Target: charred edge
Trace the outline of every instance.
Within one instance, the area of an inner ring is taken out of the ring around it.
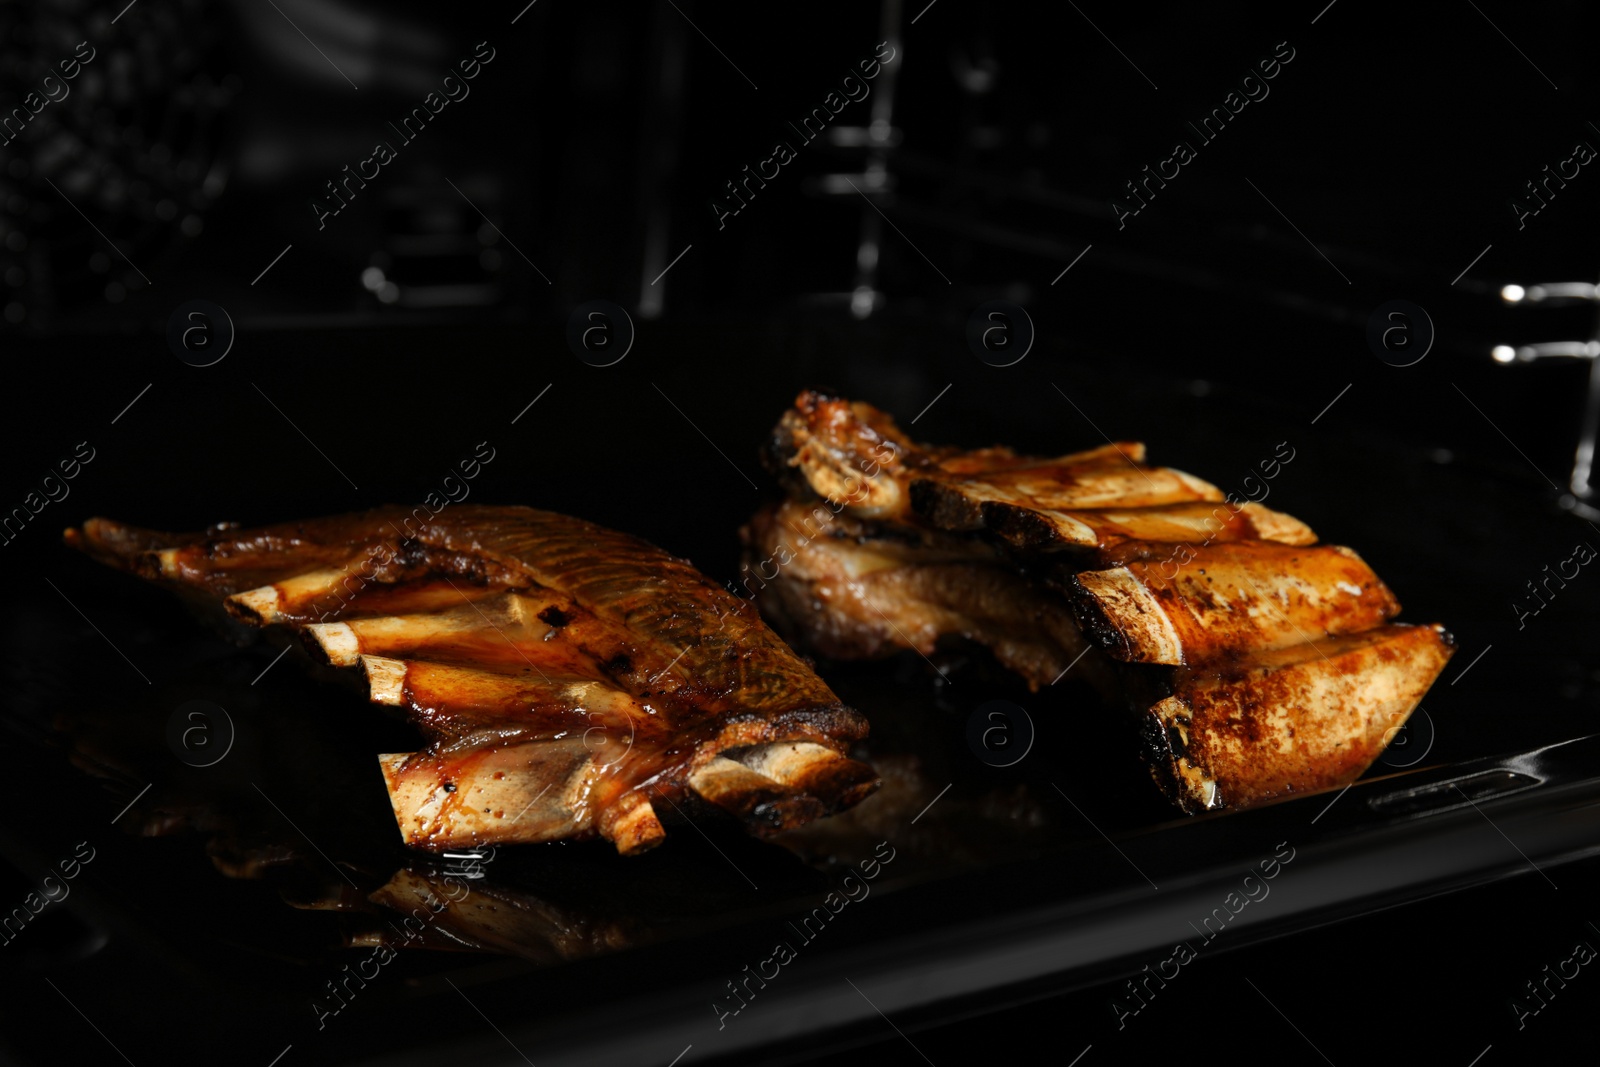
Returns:
[[[1132,648],[1121,628],[1108,616],[1099,600],[1087,592],[1078,577],[1075,575],[1058,584],[1066,596],[1071,614],[1086,642],[1115,659],[1126,661],[1132,657]]]
[[[983,525],[1020,547],[1036,547],[1056,543],[1060,538],[1053,524],[1035,511],[1015,505],[996,502],[985,502],[979,508]]]
[[[1169,727],[1152,708],[1141,713],[1139,746],[1153,780],[1164,797],[1185,814],[1192,815],[1206,810],[1192,795],[1183,779],[1179,763],[1188,753],[1175,726]]]
[[[868,721],[861,713],[842,703],[809,705],[773,714],[766,711],[751,711],[728,716],[724,721],[728,725],[749,721],[762,722],[768,727],[767,736],[792,740],[810,740],[842,752],[845,742],[864,739],[868,734]]]
[[[222,601],[224,610],[233,618],[255,626],[266,626],[271,621],[266,613],[256,606],[251,598],[236,599],[244,594],[235,594]],[[259,587],[271,591],[273,598],[273,611],[277,611],[282,602],[274,586]],[[257,590],[245,590],[246,595]],[[265,601],[265,593],[260,600]]]
[[[451,546],[444,542],[449,530],[441,528],[420,531],[416,534],[370,541],[361,545],[360,563],[351,565],[351,572],[366,582],[388,585],[434,577],[460,579],[481,587],[510,590],[526,587],[528,580],[525,567],[518,561],[508,562],[464,548]]]
[[[298,639],[303,649],[314,663],[323,666],[332,666],[332,660],[324,646],[316,637],[310,627],[298,627],[293,632]]]
[[[979,506],[968,500],[958,491],[926,478],[912,479],[910,487],[910,499],[913,512],[935,526],[948,530],[974,530],[982,527],[983,521]]]
[[[171,578],[172,574],[163,565],[162,549],[146,549],[123,559],[123,563],[130,572],[143,579],[155,581]]]
[[[852,760],[831,761],[791,783],[791,787],[807,795],[817,798],[824,808],[824,814],[833,814],[853,807],[878,790],[883,782],[869,765]]]
[[[808,824],[830,813],[830,809],[817,797],[803,794],[755,794],[752,798],[755,802],[739,813],[756,836],[766,836]]]
[[[764,779],[749,772],[737,786],[722,786],[703,794],[691,786],[674,802],[679,806],[672,812],[675,816],[694,818],[689,812],[718,813],[738,819],[752,833],[763,836],[812,822],[829,814],[822,799],[798,791],[793,787]]]
[[[804,403],[811,394],[803,392],[796,401],[795,408],[785,412],[774,426],[759,453],[760,463],[779,483],[787,495],[802,498],[816,495],[802,469],[793,462],[800,449],[800,443],[797,439],[797,429],[806,428],[815,406],[807,407]]]
[[[1174,752],[1168,730],[1154,711],[1146,710],[1140,715],[1139,734],[1139,747],[1154,782],[1167,800],[1184,811],[1188,810],[1184,803],[1183,792],[1177,779],[1176,762],[1179,754]]]

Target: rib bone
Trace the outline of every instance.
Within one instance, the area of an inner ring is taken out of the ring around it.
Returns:
[[[1148,709],[1145,733],[1157,755],[1153,767],[1158,782],[1180,807],[1190,812],[1223,806],[1244,806],[1274,797],[1342,785],[1361,774],[1405,722],[1454,649],[1441,627],[1388,625],[1361,633],[1286,648],[1227,671],[1181,670],[1172,683],[1173,694]]]
[[[878,785],[872,770],[842,754],[867,728],[759,619],[753,607],[710,582],[686,563],[639,540],[571,518],[528,509],[458,506],[422,526],[395,508],[256,530],[168,536],[93,519],[67,540],[105,561],[212,594],[247,621],[298,628],[332,665],[361,668],[374,703],[402,709],[426,741],[417,752],[389,754],[379,759],[401,836],[412,847],[433,850],[578,837],[604,836],[625,854],[651,847],[665,836],[652,799],[684,799],[697,781],[758,833],[784,828],[861,800]],[[746,756],[769,745],[791,745],[788,757],[773,763],[786,780],[768,779],[720,753]],[[706,778],[725,762],[747,776],[739,780]]]
[[[1331,634],[1355,633],[1381,624],[1398,613],[1399,605],[1388,589],[1351,549],[1336,546],[1292,547],[1256,542],[1236,542],[1188,549],[1180,556],[1169,551],[1160,559],[1134,559],[1119,567],[1081,572],[1071,581],[1074,612],[1086,637],[1113,657],[1126,662],[1178,665],[1196,664],[1273,650]]]
[[[808,390],[780,420],[766,458],[789,488],[790,501],[761,509],[745,529],[745,583],[775,624],[822,655],[854,660],[911,648],[926,657],[953,638],[978,642],[1037,689],[1076,671],[1125,700],[1148,726],[1156,776],[1186,810],[1248,804],[1268,796],[1349,782],[1364,770],[1441,671],[1453,645],[1440,628],[1385,625],[1400,609],[1392,594],[1353,551],[1316,545],[1312,530],[1291,516],[1230,497],[1190,474],[1147,464],[1143,446],[1121,442],[1055,459],[1025,456],[1000,446],[968,451],[913,442],[884,411]]]
[[[1117,457],[1114,461],[1098,456],[1086,463],[1069,456],[1058,462],[957,477],[945,474],[914,478],[910,489],[913,510],[937,527],[949,530],[977,530],[985,527],[984,508],[993,505],[1024,505],[1035,509],[1064,510],[1109,507],[1129,508],[1192,501],[1222,501],[1223,493],[1214,486],[1180,470],[1150,467]]]
[[[1021,549],[1064,547],[1083,549],[1105,549],[1124,541],[1183,542],[1210,543],[1252,539],[1298,545],[1310,545],[1317,539],[1309,527],[1295,518],[1248,501],[1239,506],[1211,501],[1185,502],[1145,507],[1120,507],[1100,509],[1053,509],[989,500],[981,505],[982,524]]]

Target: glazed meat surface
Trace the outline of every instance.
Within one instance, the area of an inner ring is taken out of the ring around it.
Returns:
[[[731,811],[756,832],[777,831],[852,805],[876,789],[877,776],[844,753],[868,728],[762,621],[752,605],[711,583],[688,563],[636,538],[570,517],[526,508],[455,506],[423,522],[396,508],[240,531],[230,526],[174,536],[93,518],[66,539],[102,561],[221,603],[231,615],[252,624],[293,630],[326,663],[361,671],[372,701],[402,709],[427,742],[419,751],[378,757],[400,831],[407,845],[431,851],[600,835],[626,853],[649,847],[665,836],[661,818],[696,812],[701,799]]]
[[[1312,529],[1290,515],[1228,496],[1193,474],[1148,464],[1144,444],[1121,441],[1056,458],[1027,456],[1001,446],[968,451],[913,442],[886,412],[809,390],[780,418],[764,456],[789,493],[788,501],[761,509],[746,528],[745,586],[793,639],[833,659],[870,658],[908,647],[928,656],[942,638],[976,642],[1037,689],[1075,662],[1102,690],[1115,689],[1141,720],[1152,776],[1177,805],[1188,811],[1233,806],[1349,782],[1370,765],[1437,677],[1455,646],[1443,627],[1396,625],[1400,602],[1353,550],[1319,543]]]

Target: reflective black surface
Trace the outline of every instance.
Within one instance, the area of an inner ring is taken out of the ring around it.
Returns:
[[[96,512],[179,528],[232,516],[248,522],[406,498],[481,438],[500,450],[473,490],[486,501],[530,501],[635,529],[722,577],[734,573],[737,524],[770,487],[752,456],[784,399],[777,384],[718,371],[737,331],[650,327],[607,380],[546,337],[464,331],[250,336],[210,380],[178,362],[116,423],[86,419],[98,453],[9,551],[22,567],[7,648],[11,730],[26,818],[7,827],[10,862],[35,878],[85,839],[97,852],[68,897],[8,948],[38,1012],[56,1010],[53,980],[137,1061],[181,1045],[189,1057],[222,1042],[326,1062],[427,1052],[440,1038],[504,1055],[502,1038],[470,1027],[475,1005],[539,1059],[634,1062],[652,1042],[735,1056],[801,1054],[815,1041],[870,1040],[875,1013],[845,978],[906,1027],[1090,984],[1168,957],[1175,943],[1283,841],[1296,857],[1193,966],[1209,973],[1221,948],[1507,876],[1549,887],[1592,842],[1592,744],[1570,746],[1520,771],[1542,785],[1509,793],[1462,764],[1589,734],[1595,699],[1587,594],[1579,579],[1518,628],[1515,582],[1594,533],[1548,504],[1536,481],[1487,459],[1488,441],[1466,440],[1457,457],[1329,415],[1317,421],[1270,396],[1035,353],[1017,369],[1044,387],[1005,412],[954,394],[916,425],[926,437],[1068,449],[1094,442],[1094,431],[1050,385],[1105,417],[1107,433],[1145,433],[1153,453],[1224,484],[1280,440],[1296,445],[1269,498],[1335,542],[1354,544],[1399,593],[1408,619],[1446,621],[1462,648],[1424,704],[1435,737],[1408,777],[1239,814],[1176,820],[1145,780],[1118,718],[1070,680],[1033,695],[974,658],[942,685],[919,658],[825,670],[830,681],[874,721],[873,756],[906,773],[868,809],[778,847],[720,831],[674,834],[668,848],[628,861],[590,844],[502,850],[482,886],[535,910],[524,960],[404,950],[335,1014],[327,985],[372,953],[339,946],[391,917],[365,905],[344,912],[290,908],[364,896],[412,861],[396,846],[370,756],[404,740],[405,729],[269,644],[236,649],[161,591],[105,571],[55,543],[55,526]],[[725,983],[773,958],[774,945],[880,840],[896,854],[877,880],[736,1016]],[[1011,768],[985,766],[965,740],[970,712],[995,698],[1024,706],[1038,733],[1032,750]],[[196,698],[226,707],[236,732],[232,750],[212,767],[187,767],[166,744],[171,714]],[[1089,1045],[1128,1005],[1115,986],[1076,995]],[[1461,922],[1479,905],[1472,893],[1407,906],[1420,922]],[[872,374],[843,351],[815,370],[869,397]],[[473,366],[509,365],[522,390],[474,387]],[[1583,921],[1580,894],[1560,893],[1539,922]],[[1514,993],[1486,981],[1472,992],[1496,1013]],[[422,369],[447,345],[465,353],[449,372]],[[1416,789],[1444,777],[1463,784],[1476,809],[1449,789]],[[295,391],[289,383],[344,379],[344,388]],[[302,438],[260,394],[292,407]]]
[[[9,107],[39,107],[0,147],[0,260],[9,417],[0,421],[3,726],[13,815],[0,824],[0,919],[54,885],[0,947],[8,997],[0,1056],[19,1063],[786,1062],[1013,1062],[1039,1047],[1068,1064],[1194,1055],[1314,1062],[1522,1062],[1575,1049],[1600,989],[1573,945],[1599,945],[1592,742],[1503,761],[1600,732],[1599,578],[1569,563],[1600,531],[1561,509],[1590,372],[1586,361],[1494,364],[1491,345],[1592,337],[1593,307],[1511,308],[1501,286],[1595,278],[1593,165],[1563,169],[1595,131],[1592,15],[1579,4],[1403,11],[1319,0],[1306,9],[911,4],[758,11],[719,5],[273,3],[92,5],[66,0],[0,11]],[[1124,437],[1234,492],[1284,441],[1296,451],[1265,499],[1359,552],[1397,593],[1407,621],[1446,623],[1460,647],[1411,728],[1364,785],[1251,812],[1177,821],[1145,781],[1117,719],[1071,679],[1032,695],[973,659],[938,687],[917,657],[825,673],[873,721],[873,756],[897,774],[878,806],[781,845],[680,829],[660,851],[628,862],[588,844],[502,851],[476,890],[520,914],[524,951],[507,955],[407,950],[331,997],[393,917],[366,899],[398,874],[444,876],[397,847],[371,756],[408,740],[407,730],[267,644],[236,648],[165,596],[68,553],[58,531],[95,513],[177,530],[419,501],[481,440],[498,450],[471,499],[548,507],[640,534],[723,580],[735,574],[738,526],[773,489],[755,455],[774,418],[807,385],[827,385],[890,410],[921,439],[1059,453]],[[729,214],[731,189],[887,39],[896,58],[814,138]],[[1038,735],[1024,760],[992,768],[967,743],[971,711],[996,699],[1024,707]],[[1293,57],[1164,183],[1145,177],[1264,58]],[[235,737],[216,764],[193,767],[168,744],[174,714],[197,699],[225,708]],[[972,351],[973,312],[999,301],[1024,308],[1036,336],[1020,363]],[[1423,309],[1435,336],[1420,362],[1371,348],[1372,312],[1397,300]],[[896,857],[813,941],[788,932],[881,841]],[[1282,842],[1295,856],[1211,943],[1196,929]],[[737,1016],[725,985],[792,935],[806,942]],[[625,358],[572,350],[573,312],[598,300]],[[1196,953],[1136,1011],[1127,976],[1160,970],[1186,937]],[[22,103],[64,73],[81,40],[94,48],[60,101]],[[435,90],[454,94],[414,137],[391,129]],[[383,139],[396,157],[330,199]]]

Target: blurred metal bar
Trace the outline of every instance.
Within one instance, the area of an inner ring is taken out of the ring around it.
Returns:
[[[1598,493],[1592,479],[1596,442],[1600,432],[1600,370],[1595,366],[1600,359],[1600,319],[1596,320],[1589,339],[1533,343],[1515,346],[1500,344],[1491,349],[1491,357],[1500,364],[1526,364],[1551,359],[1582,359],[1590,362],[1587,394],[1569,481],[1570,495],[1561,498],[1561,506],[1592,521],[1600,518],[1600,508],[1594,506]],[[1512,306],[1565,305],[1600,302],[1600,286],[1587,282],[1563,282],[1531,285],[1508,284],[1500,290],[1501,299]]]
[[[1592,302],[1600,300],[1600,286],[1586,282],[1539,283],[1526,287],[1515,284],[1509,284],[1503,287],[1500,295],[1505,302],[1512,305],[1534,305],[1547,302],[1556,303]]]
[[[651,37],[659,44],[652,58],[654,88],[645,93],[638,175],[639,200],[644,210],[644,239],[640,263],[639,288],[636,310],[641,319],[659,318],[664,309],[667,279],[652,284],[668,266],[675,251],[669,246],[671,210],[669,193],[678,164],[687,64],[687,21],[667,5],[656,5]]]

